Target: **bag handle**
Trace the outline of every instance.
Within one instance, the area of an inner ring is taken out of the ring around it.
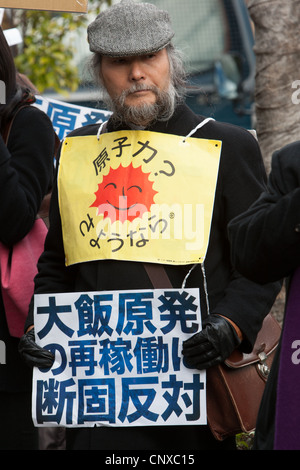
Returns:
[[[153,287],[158,289],[161,288],[171,288],[173,287],[165,270],[163,266],[159,264],[151,263],[143,263],[146,271],[152,283]]]
[[[30,106],[29,104],[25,104],[25,105],[20,106],[16,111],[9,122],[7,123],[5,127],[2,135],[4,143],[7,145],[9,137],[13,123],[14,120],[19,111],[25,107]]]

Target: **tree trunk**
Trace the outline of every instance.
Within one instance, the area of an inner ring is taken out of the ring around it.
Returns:
[[[300,0],[247,0],[248,10],[255,27],[255,44],[254,49],[256,56],[256,79],[255,92],[256,130],[267,172],[270,170],[271,157],[274,151],[293,141],[300,139],[300,48],[299,34],[300,14]]]

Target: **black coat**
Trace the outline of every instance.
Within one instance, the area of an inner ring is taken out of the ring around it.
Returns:
[[[278,283],[261,286],[246,279],[233,270],[230,259],[230,250],[227,232],[227,225],[230,220],[248,208],[265,188],[265,173],[259,147],[254,137],[246,130],[210,120],[203,128],[199,129],[192,137],[222,140],[222,149],[209,246],[204,264],[210,311],[221,314],[229,318],[239,326],[245,336],[242,345],[244,351],[250,351],[265,316],[269,311],[280,288]],[[36,293],[138,289],[153,288],[142,263],[110,260],[83,263],[67,267],[64,263],[64,252],[58,203],[57,190],[55,187],[50,212],[50,228],[46,242],[45,251],[39,262],[39,273],[36,279]],[[185,136],[205,118],[196,115],[183,105],[178,107],[172,118],[167,122],[156,123],[146,130]],[[186,287],[196,287],[200,288],[201,308],[205,315],[207,305],[201,266],[197,266],[188,277]],[[179,288],[191,266],[170,266],[165,267],[173,285]],[[75,131],[70,135],[97,135],[98,125],[91,125]],[[177,432],[183,438],[183,431],[174,426],[169,439]],[[107,128],[108,132],[117,130],[109,120]],[[32,307],[26,325],[33,324]],[[185,426],[187,436],[191,435],[193,427]],[[145,432],[149,433],[149,428],[143,428]],[[108,432],[123,433],[119,430]],[[131,432],[127,429],[126,432],[129,437]],[[150,439],[149,434],[145,441]]]
[[[280,285],[275,283],[263,287],[244,278],[233,270],[230,259],[230,248],[227,233],[227,225],[230,220],[247,209],[265,188],[265,173],[258,143],[248,131],[231,125],[210,121],[192,137],[222,140],[222,150],[209,245],[204,265],[211,313],[215,312],[226,316],[235,322],[244,333],[245,339],[243,346],[246,352],[251,349],[264,317],[269,312]],[[65,267],[65,260],[56,186],[54,186],[50,215],[50,228],[46,242],[45,251],[40,260],[35,292],[39,293],[104,290],[143,289],[152,287],[142,263],[108,260],[82,264]],[[186,136],[203,118],[195,115],[185,106],[180,106],[169,122],[157,123],[148,130]],[[200,266],[191,273],[188,279],[187,287],[201,287],[202,309],[206,312],[206,306],[201,268]],[[167,270],[173,285],[179,287],[191,266],[167,266]],[[90,125],[75,131],[68,135],[95,135],[98,130],[98,125]],[[26,325],[32,323],[31,311]],[[116,130],[109,122],[107,130]]]
[[[7,147],[0,134],[0,241],[10,247],[23,238],[30,230],[33,225],[42,200],[53,182],[55,134],[50,119],[42,112],[34,107],[26,106],[18,112],[14,120],[9,137]],[[31,388],[31,371],[24,364],[17,350],[19,338],[13,338],[9,335],[4,308],[0,291],[0,341],[4,341],[6,353],[6,364],[0,366],[0,391],[20,391]]]
[[[232,243],[232,252],[234,265],[246,276],[254,281],[259,282],[263,285],[271,281],[286,278],[287,289],[286,294],[288,299],[289,285],[289,277],[300,264],[300,216],[299,212],[300,196],[300,140],[285,147],[273,154],[271,172],[269,177],[268,188],[250,208],[230,223],[229,232]],[[269,450],[273,448],[274,436],[275,414],[277,380],[281,345],[279,345],[267,384],[262,402],[257,424],[255,447],[262,450]]]

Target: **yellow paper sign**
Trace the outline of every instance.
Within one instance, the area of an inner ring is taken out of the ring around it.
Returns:
[[[88,6],[88,0],[26,0],[1,0],[1,7],[7,8],[20,9],[28,9],[39,10],[56,11],[86,13]]]
[[[59,202],[66,259],[66,265],[102,259],[128,260],[169,264],[181,264],[202,263],[205,257],[209,239],[221,148],[221,141],[176,136],[146,131],[122,131],[102,134],[99,140],[94,136],[78,136],[65,139],[62,148],[58,178]]]

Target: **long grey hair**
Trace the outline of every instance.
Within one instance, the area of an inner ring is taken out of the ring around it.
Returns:
[[[157,110],[157,120],[162,121],[168,120],[172,115],[177,104],[183,101],[186,93],[186,74],[183,63],[181,52],[170,43],[166,48],[168,55],[170,66],[170,86],[168,91],[164,93],[161,98],[165,104],[158,109]],[[111,110],[115,113],[115,120],[121,121],[122,117],[116,112],[117,106],[116,102],[109,96],[103,84],[101,76],[101,54],[95,53],[91,59],[90,68],[91,73],[97,85],[100,87],[101,99],[107,106]],[[146,106],[144,109],[136,110],[134,109],[130,110],[132,122],[135,122],[141,114],[145,115],[147,112]],[[126,119],[130,119],[128,115]]]

